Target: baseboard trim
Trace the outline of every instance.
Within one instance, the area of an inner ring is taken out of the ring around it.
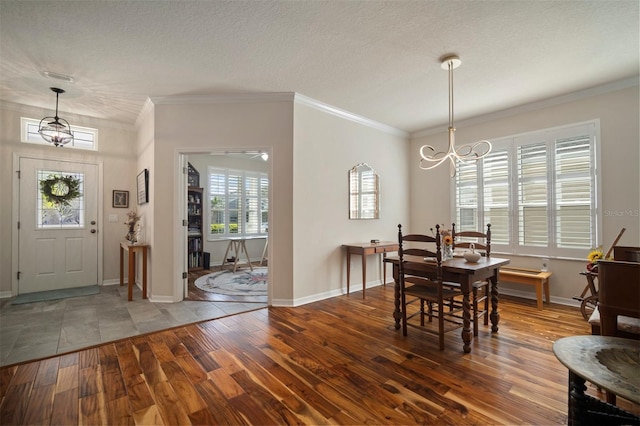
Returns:
[[[535,293],[516,290],[511,289],[499,288],[499,293],[505,295],[517,297],[525,299],[538,300]],[[576,307],[580,307],[580,302],[574,299],[570,298],[564,298],[555,296],[551,296],[551,302],[554,303],[569,306]]]

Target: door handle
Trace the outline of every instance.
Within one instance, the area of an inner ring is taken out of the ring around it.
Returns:
[[[96,229],[92,229],[89,231],[93,234],[94,234],[98,231]]]

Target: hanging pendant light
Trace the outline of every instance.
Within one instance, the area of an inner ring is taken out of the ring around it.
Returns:
[[[57,147],[61,147],[70,142],[73,141],[74,137],[71,131],[69,123],[65,120],[58,117],[58,100],[59,94],[66,92],[62,89],[52,87],[51,90],[56,93],[56,108],[54,117],[45,117],[40,122],[38,132],[42,137],[46,141],[53,144]]]
[[[456,148],[455,145],[455,136],[453,98],[453,70],[461,65],[461,61],[459,57],[455,55],[450,55],[443,58],[441,64],[441,68],[448,71],[449,87],[449,124],[448,129],[449,143],[447,151],[436,151],[434,147],[430,145],[423,145],[420,149],[420,168],[424,170],[430,170],[442,164],[448,159],[450,160],[450,174],[453,178],[456,174],[456,160],[473,164],[491,152],[492,146],[489,141],[483,140]]]

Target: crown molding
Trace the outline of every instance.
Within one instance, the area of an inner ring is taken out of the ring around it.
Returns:
[[[552,106],[575,101],[640,85],[639,76],[626,79],[620,80],[567,94],[542,100],[474,117],[456,122],[456,127],[459,128],[483,123],[524,113],[538,110]],[[446,124],[439,125],[441,126],[427,128],[410,134],[410,139],[428,136],[446,131]]]
[[[150,108],[149,103],[153,105],[206,104],[243,103],[272,102],[295,102],[338,117],[397,136],[405,138],[409,137],[408,133],[393,127],[316,100],[301,94],[294,92],[274,92],[272,93],[251,93],[229,94],[201,95],[170,96],[164,97],[150,97],[139,115],[137,122],[143,117],[146,109]]]
[[[295,93],[295,102],[304,105],[308,106],[321,111],[359,124],[379,130],[392,135],[407,138],[409,137],[409,133],[391,126],[370,119],[347,111],[322,102],[316,100],[298,93]]]
[[[159,97],[150,97],[149,100],[155,105],[196,104],[210,104],[235,103],[279,102],[293,101],[294,97],[294,92],[276,92],[272,93],[248,93],[226,94],[202,95],[187,95]]]

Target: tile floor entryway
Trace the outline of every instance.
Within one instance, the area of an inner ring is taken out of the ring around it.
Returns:
[[[0,300],[0,366],[42,358],[128,337],[210,319],[218,318],[251,310],[265,308],[267,303],[182,301],[178,303],[152,303],[141,298],[141,290],[134,286],[134,301],[127,302],[127,286],[100,286],[100,293],[95,295],[17,305],[11,305],[12,298]]]

